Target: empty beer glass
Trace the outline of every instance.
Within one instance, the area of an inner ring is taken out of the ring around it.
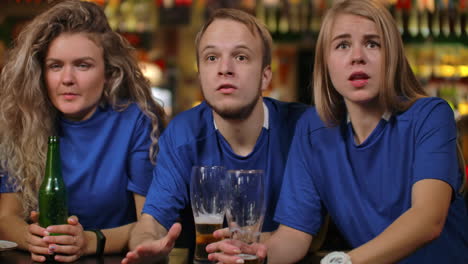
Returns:
[[[245,244],[244,248],[248,248],[249,245],[259,242],[263,222],[265,213],[264,174],[262,170],[229,170],[227,173],[227,192],[226,213],[231,239],[238,240],[241,244]],[[263,263],[257,256],[244,251],[243,253],[238,255],[244,259],[244,263]]]
[[[191,174],[190,195],[192,208],[196,229],[196,245],[194,257],[195,263],[210,263],[208,260],[208,254],[205,247],[209,244],[218,241],[213,236],[214,231],[222,228],[225,212],[225,201],[226,197],[225,186],[226,175],[224,167],[220,166],[193,166]]]

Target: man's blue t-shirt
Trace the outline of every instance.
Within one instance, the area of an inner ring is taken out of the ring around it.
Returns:
[[[60,119],[59,124],[60,149],[62,170],[62,174],[67,188],[69,215],[77,215],[84,229],[103,229],[121,226],[136,221],[136,210],[133,195],[135,193],[145,196],[151,182],[153,166],[149,159],[149,148],[151,143],[150,134],[152,128],[151,121],[135,104],[130,104],[128,108],[120,112],[114,110],[110,107],[98,108],[91,118],[84,121],[74,122],[64,119]],[[1,189],[3,193],[15,191],[9,186],[3,186],[6,179],[4,177]]]
[[[459,191],[462,183],[462,178],[457,161],[456,140],[456,128],[453,112],[445,101],[439,98],[424,98],[418,100],[405,112],[393,115],[389,120],[382,119],[368,138],[360,145],[355,144],[351,123],[344,122],[339,126],[327,128],[321,123],[316,112],[311,110],[304,114],[298,125],[285,172],[284,182],[276,213],[275,220],[282,224],[310,234],[315,235],[321,226],[323,213],[326,209],[352,247],[358,247],[377,236],[400,216],[411,207],[412,184],[425,179],[437,179],[447,183],[453,188],[453,197],[443,231],[438,238],[416,251],[399,263],[468,263],[468,216],[463,198]]]
[[[192,166],[199,165],[221,165],[228,169],[260,169],[265,171],[265,189],[267,193],[267,207],[263,231],[273,231],[279,225],[273,221],[273,217],[282,182],[285,164],[294,132],[296,122],[302,113],[306,110],[307,106],[299,103],[285,103],[268,98],[264,98],[264,104],[268,111],[267,128],[264,126],[252,152],[246,156],[240,156],[234,153],[227,141],[215,127],[213,119],[212,109],[204,102],[198,106],[180,114],[173,119],[159,140],[160,151],[158,157],[158,161],[153,174],[153,180],[149,190],[143,212],[151,215],[168,230],[184,210],[182,217],[191,217],[189,194],[190,176]],[[195,228],[185,226],[185,228]]]

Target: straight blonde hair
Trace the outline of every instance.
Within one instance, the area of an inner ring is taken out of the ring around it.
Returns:
[[[313,80],[314,98],[316,107],[320,117],[327,125],[336,125],[342,121],[346,115],[346,109],[343,98],[336,90],[332,84],[327,66],[327,62],[330,50],[331,38],[330,34],[337,16],[341,14],[350,14],[360,16],[369,19],[375,23],[382,42],[382,67],[379,100],[381,105],[388,111],[393,113],[407,110],[417,99],[428,96],[427,95],[415,77],[405,56],[403,43],[399,31],[393,18],[386,8],[379,0],[344,0],[334,5],[326,14],[323,19],[316,47],[316,55],[314,65]]]

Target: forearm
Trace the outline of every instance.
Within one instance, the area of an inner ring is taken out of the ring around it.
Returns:
[[[13,241],[18,244],[18,247],[23,250],[28,250],[28,244],[26,240],[28,232],[28,225],[21,217],[14,215],[2,215],[0,218],[0,237],[6,240]]]
[[[423,214],[414,209],[410,209],[403,214],[378,236],[365,244],[353,250],[348,253],[351,257],[353,264],[380,263],[394,263],[402,259],[437,237],[440,231],[439,224],[435,223]]]
[[[150,215],[146,214],[143,214],[138,222],[136,223],[131,231],[131,233],[128,245],[130,250],[133,250],[139,245],[146,241],[157,240],[163,238],[167,234],[167,230],[158,222]]]
[[[110,254],[124,252],[127,248],[128,242],[130,237],[130,233],[135,223],[131,223],[126,225],[114,228],[109,229],[101,230],[106,238],[106,242],[104,250],[104,254]],[[97,237],[94,232],[85,230],[85,235],[87,242],[85,252],[86,255],[91,255],[96,254],[97,246]]]
[[[307,251],[312,241],[312,237],[300,231],[285,226],[281,226],[278,230],[273,233],[266,243],[268,250],[268,264],[284,264],[295,263],[302,259],[307,253]]]

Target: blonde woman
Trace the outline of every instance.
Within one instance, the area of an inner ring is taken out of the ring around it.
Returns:
[[[59,2],[33,20],[20,34],[2,72],[0,83],[0,153],[1,169],[6,172],[2,180],[0,206],[0,237],[17,242],[21,249],[30,251],[34,261],[43,262],[46,255],[55,254],[55,261],[70,262],[77,260],[81,255],[114,253],[122,251],[127,245],[130,228],[139,217],[152,176],[159,137],[164,119],[163,108],[152,99],[149,84],[138,67],[129,44],[110,28],[103,11],[99,6],[89,2],[68,0]],[[44,173],[47,147],[47,138],[51,135],[59,135],[63,177],[67,186],[70,218],[67,225],[50,226],[46,229],[34,223],[28,225],[30,212],[37,210],[37,192]],[[49,236],[50,233],[62,233],[62,236]]]
[[[353,249],[348,252],[331,252],[320,263],[354,263],[468,263],[468,216],[462,194],[463,174],[457,158],[456,131],[453,111],[443,99],[427,97],[411,71],[404,54],[402,41],[394,21],[386,8],[376,0],[345,0],[337,2],[324,18],[317,43],[314,71],[314,96],[317,109],[306,112],[299,122],[286,167],[283,185],[275,216],[280,226],[264,247],[250,248],[262,258],[268,252],[268,263],[294,263],[303,258],[322,223],[324,212],[328,212]],[[225,242],[208,245],[208,252],[222,251],[232,253],[238,248]],[[210,257],[224,263],[238,263],[239,257],[213,253]]]

